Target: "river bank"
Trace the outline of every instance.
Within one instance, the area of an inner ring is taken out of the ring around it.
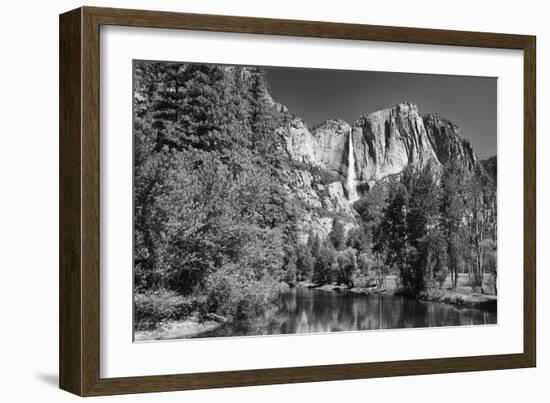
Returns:
[[[155,329],[149,330],[138,330],[134,332],[134,342],[161,340],[167,340],[199,337],[203,334],[209,333],[219,328],[229,321],[223,317],[210,315],[209,318],[201,320],[197,315],[193,315],[183,320],[162,322]]]
[[[323,332],[350,330],[364,330],[390,328],[448,326],[496,323],[497,296],[475,293],[461,280],[458,287],[454,290],[444,284],[442,288],[422,292],[419,296],[411,297],[399,292],[396,276],[388,276],[384,288],[372,287],[350,287],[334,284],[319,286],[311,282],[299,282],[285,289],[274,303],[272,309],[267,309],[248,323],[234,322],[228,318],[211,314],[204,318],[195,313],[182,320],[161,322],[155,329],[135,331],[134,338],[136,342],[207,337],[240,336],[264,334]]]
[[[422,300],[451,304],[459,307],[480,309],[492,312],[497,312],[497,296],[477,293],[466,294],[447,290],[430,290],[421,292],[418,298]]]
[[[181,320],[161,322],[155,329],[135,331],[135,342],[209,337],[217,337],[331,332],[429,327],[496,324],[497,320],[496,312],[483,309],[475,309],[481,298],[475,294],[468,297],[456,296],[445,301],[446,294],[432,294],[424,296],[425,300],[400,296],[390,290],[375,290],[343,287],[334,285],[318,287],[310,283],[301,283],[281,293],[279,298],[269,307],[245,321],[235,320],[212,315],[203,318],[195,314]]]
[[[296,287],[301,287],[310,289],[314,289],[322,291],[333,292],[348,292],[356,294],[362,294],[366,295],[377,294],[386,294],[391,295],[395,292],[393,290],[389,290],[385,288],[371,287],[354,287],[350,288],[346,285],[334,284],[327,284],[320,286],[310,282],[304,281],[295,284]]]
[[[347,292],[356,294],[371,295],[377,294],[401,296],[405,297],[418,299],[424,301],[437,302],[452,305],[461,308],[467,308],[478,309],[491,312],[497,312],[497,296],[472,292],[468,287],[462,284],[454,290],[443,287],[439,289],[430,289],[422,292],[417,296],[412,296],[406,293],[399,291],[395,276],[389,276],[386,280],[386,287],[381,288],[376,286],[370,287],[354,287],[350,288],[346,285],[332,284],[327,284],[319,286],[311,282],[298,282],[295,286],[330,292]]]

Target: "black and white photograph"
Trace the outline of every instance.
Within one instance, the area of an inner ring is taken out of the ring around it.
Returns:
[[[135,342],[162,340],[484,325],[497,325],[497,77],[485,77],[283,67],[226,65],[144,60],[133,60],[133,333]]]

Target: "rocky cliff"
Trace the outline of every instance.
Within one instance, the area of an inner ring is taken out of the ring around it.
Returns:
[[[324,122],[311,131],[307,126],[306,123],[299,118],[293,118],[284,134],[284,138],[288,155],[294,160],[309,164],[313,164],[332,172],[344,175],[347,171],[346,164],[347,148],[350,125],[344,121],[331,119]]]
[[[427,132],[430,143],[432,148],[436,154],[439,162],[444,165],[454,160],[465,166],[469,172],[480,168],[480,163],[476,155],[470,142],[460,136],[460,131],[457,125],[447,120],[442,118],[435,114],[428,114],[423,117],[424,126]]]
[[[280,129],[289,158],[299,165],[289,174],[293,179],[290,191],[294,198],[300,201],[309,213],[305,215],[304,230],[312,229],[323,234],[329,233],[331,220],[326,217],[337,215],[344,217],[349,225],[353,225],[354,211],[343,184],[348,173],[349,136],[351,132],[355,162],[355,176],[358,184],[363,184],[362,188],[370,188],[377,182],[401,173],[408,165],[421,168],[429,164],[440,167],[455,159],[468,170],[486,176],[485,170],[476,155],[470,142],[460,136],[459,128],[453,123],[434,114],[421,116],[416,105],[408,103],[403,103],[393,107],[361,116],[351,125],[344,121],[336,119],[330,119],[311,129],[298,117],[291,117],[286,127]]]
[[[379,111],[360,117],[353,125],[353,139],[355,146],[355,154],[357,178],[362,182],[376,181],[401,172],[408,165],[423,167],[429,163],[437,163],[437,158],[425,129],[422,118],[419,114],[416,106],[411,104],[400,104],[392,108]]]
[[[399,173],[408,165],[422,167],[430,163],[441,165],[447,164],[452,159],[458,160],[469,170],[479,169],[481,165],[469,141],[461,137],[458,127],[453,123],[434,114],[421,116],[416,105],[404,102],[392,108],[371,113],[360,117],[351,125],[341,120],[328,120],[310,131],[305,123],[300,118],[294,118],[289,124],[284,137],[289,156],[295,160],[313,164],[332,172],[345,176],[347,172],[348,135],[351,128],[356,165],[356,178],[361,182],[377,181]]]

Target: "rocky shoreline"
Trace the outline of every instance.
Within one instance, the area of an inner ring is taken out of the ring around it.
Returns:
[[[344,285],[328,284],[320,286],[310,282],[300,282],[295,285],[297,286],[329,292],[348,292],[356,294],[370,295],[379,294],[400,296],[410,298],[416,298],[425,301],[437,302],[446,304],[453,305],[459,308],[470,308],[483,310],[493,312],[497,312],[497,296],[477,293],[467,294],[449,290],[432,290],[424,291],[415,297],[405,293],[395,290],[389,290],[384,288],[372,287],[356,287],[350,288]]]
[[[348,292],[356,294],[363,294],[367,295],[378,294],[385,294],[392,295],[395,293],[392,291],[384,288],[372,287],[354,287],[350,288],[345,285],[327,284],[319,286],[311,282],[303,281],[296,284],[297,287],[303,287],[311,289],[315,289],[323,291],[332,292]]]

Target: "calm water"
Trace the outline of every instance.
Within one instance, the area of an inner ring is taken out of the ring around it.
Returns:
[[[246,323],[230,323],[210,333],[201,335],[201,337],[235,336],[298,333],[327,332],[401,328],[491,324],[496,324],[496,313],[473,309],[458,309],[451,305],[434,302],[422,301],[387,295],[365,295],[342,292],[330,292],[299,287],[282,294],[275,307],[265,312],[259,317]]]

